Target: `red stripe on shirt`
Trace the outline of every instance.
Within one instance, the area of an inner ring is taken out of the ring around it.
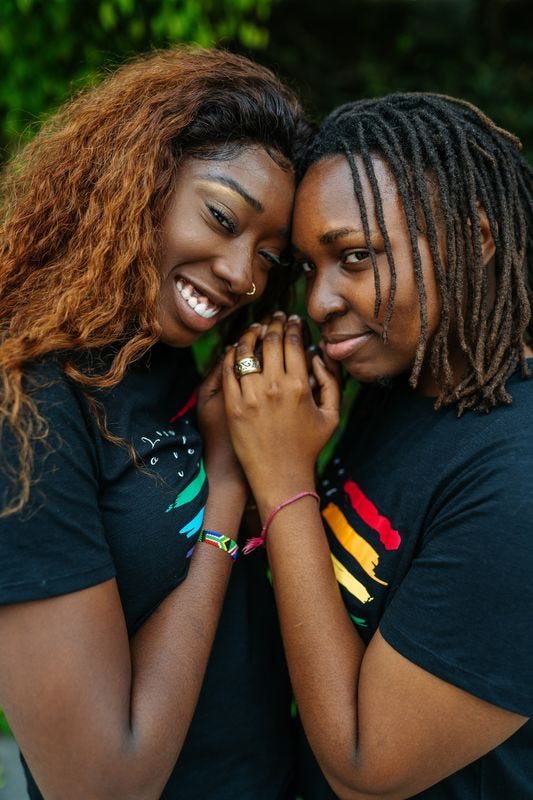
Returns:
[[[344,491],[348,494],[352,507],[364,522],[378,533],[380,541],[387,550],[394,550],[398,549],[401,543],[401,537],[398,531],[392,528],[389,520],[384,516],[380,515],[375,505],[366,496],[353,480],[347,480],[343,487]]]

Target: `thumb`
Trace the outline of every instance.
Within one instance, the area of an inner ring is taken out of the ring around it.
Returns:
[[[319,355],[315,355],[312,361],[312,370],[319,387],[318,400],[318,405],[321,410],[337,414],[338,416],[340,405],[340,389],[338,380],[327,368],[323,360]]]

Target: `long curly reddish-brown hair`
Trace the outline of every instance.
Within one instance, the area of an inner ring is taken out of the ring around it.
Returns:
[[[142,355],[159,338],[160,330],[156,315],[160,281],[157,266],[159,227],[176,180],[181,159],[185,156],[212,157],[223,153],[230,157],[248,143],[261,143],[276,160],[289,169],[309,132],[298,101],[271,72],[245,58],[222,51],[184,48],[144,56],[116,71],[95,88],[81,94],[59,110],[5,170],[1,184],[0,271],[0,432],[7,424],[20,458],[18,464],[9,466],[16,489],[1,513],[5,515],[21,509],[29,498],[32,472],[32,451],[37,440],[47,438],[46,423],[37,410],[23,370],[27,363],[52,352],[64,354],[65,374],[83,386],[111,387],[120,381],[128,364]],[[81,370],[72,353],[113,345],[115,355],[107,371],[98,375]]]

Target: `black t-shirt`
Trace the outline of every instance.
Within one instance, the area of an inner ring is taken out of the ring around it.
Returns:
[[[371,388],[362,392],[335,455],[321,480],[322,514],[328,537],[334,569],[346,607],[363,640],[368,642],[378,627],[385,640],[403,656],[434,675],[486,701],[525,716],[533,715],[533,490],[533,382],[514,376],[507,384],[514,401],[511,406],[497,408],[488,415],[469,412],[459,419],[453,409],[435,412],[432,399],[420,396],[398,381],[390,390]],[[504,743],[485,756],[416,796],[422,800],[487,800],[533,798],[533,724],[531,720]],[[304,800],[334,798],[305,744],[303,748]]]
[[[19,514],[0,520],[0,603],[9,603],[44,598],[80,590],[116,577],[129,634],[133,635],[146,618],[187,575],[189,559],[201,526],[208,490],[200,437],[194,423],[194,392],[199,380],[190,352],[158,345],[142,360],[130,366],[123,380],[115,389],[92,391],[103,407],[109,432],[131,443],[142,460],[143,468],[134,465],[128,449],[103,437],[81,389],[65,377],[59,359],[48,357],[29,371],[28,380],[42,416],[49,422],[50,433],[47,445],[36,446],[36,480],[29,505]],[[232,800],[236,797],[252,800],[277,800],[291,780],[290,695],[271,590],[262,553],[235,563],[200,698],[181,755],[162,796],[166,800]],[[10,459],[9,432],[4,432],[2,458]],[[28,774],[30,797],[40,800],[42,796]],[[0,478],[0,497],[8,489],[4,474]]]

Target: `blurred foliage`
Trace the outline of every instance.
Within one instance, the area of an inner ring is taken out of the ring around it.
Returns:
[[[0,0],[0,146],[6,156],[22,135],[27,138],[42,115],[62,102],[74,90],[92,82],[103,66],[109,68],[138,53],[184,40],[209,45],[220,42],[231,49],[246,53],[273,67],[297,89],[318,120],[333,106],[358,97],[380,95],[397,90],[432,90],[463,97],[477,104],[498,122],[521,136],[528,154],[533,154],[533,18],[528,0],[321,0]]]
[[[394,91],[435,91],[465,98],[478,105],[498,123],[521,137],[527,156],[533,160],[533,17],[530,0],[328,0],[283,0],[272,9],[269,47],[253,55],[265,64],[275,67],[299,92],[318,120],[339,103],[367,96],[378,96]]]
[[[181,41],[193,42],[206,46],[227,40],[252,51],[268,44],[268,23],[272,4],[279,0],[0,0],[0,144],[5,156],[18,143],[21,133],[25,139],[31,135],[32,123],[38,122],[43,113],[57,106],[74,90],[92,82],[103,65],[107,67],[115,65],[135,54]]]
[[[0,735],[5,734],[10,734],[10,728],[3,712],[0,709]]]

